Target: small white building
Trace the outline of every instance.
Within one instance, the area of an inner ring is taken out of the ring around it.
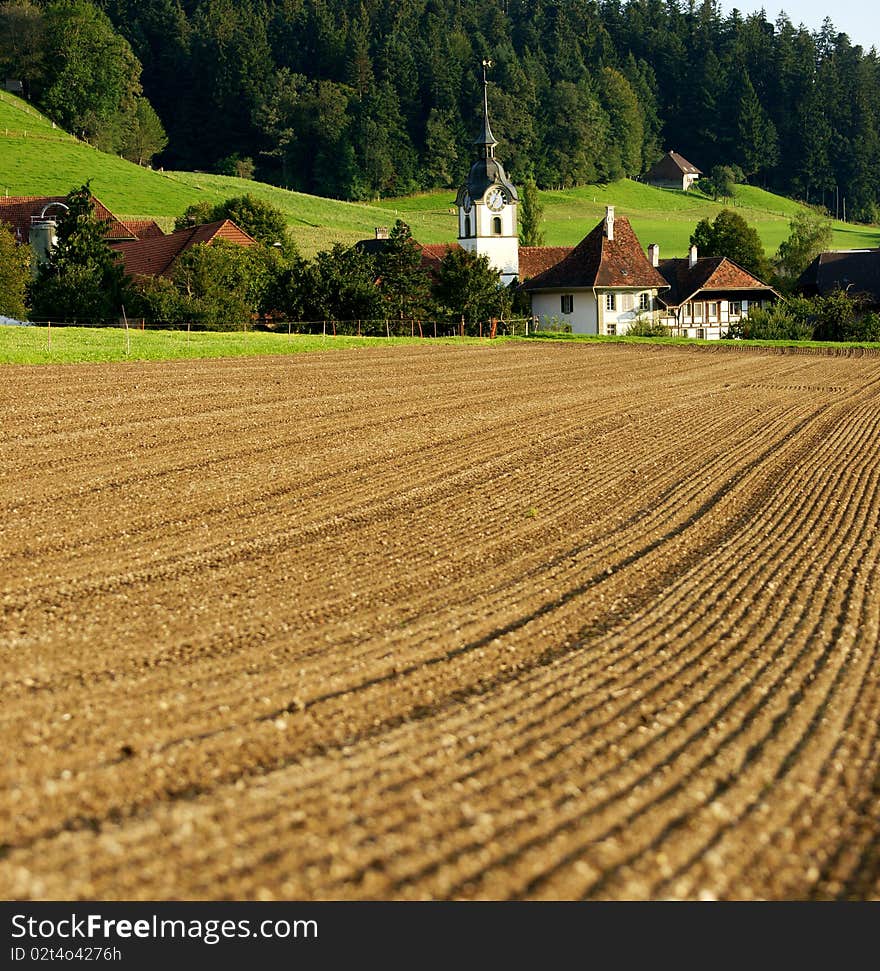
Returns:
[[[671,188],[686,191],[704,174],[695,166],[675,151],[669,151],[665,156],[652,166],[644,176],[644,180],[647,184],[662,188]]]
[[[556,264],[527,281],[523,287],[531,296],[533,314],[541,319],[541,325],[547,327],[555,323],[570,324],[572,332],[578,334],[624,335],[638,317],[653,316],[658,304],[658,294],[668,288],[668,284],[656,267],[649,262],[628,220],[623,217],[615,217],[614,207],[608,206],[605,217],[581,242]]]

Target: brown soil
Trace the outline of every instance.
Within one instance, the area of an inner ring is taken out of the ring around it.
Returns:
[[[880,896],[880,461],[880,359],[559,344],[484,348],[396,348],[272,359],[3,369],[0,385],[0,606],[2,613],[0,824],[0,896],[20,898],[875,898]]]

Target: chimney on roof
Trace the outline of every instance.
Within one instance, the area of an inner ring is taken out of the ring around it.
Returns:
[[[606,238],[610,241],[614,241],[614,230],[615,210],[615,206],[606,206],[605,229]]]
[[[649,245],[647,252],[649,261],[654,268],[659,267],[659,244],[653,243]]]
[[[389,231],[388,227],[375,227],[375,239],[380,240],[384,240],[389,238]]]
[[[698,251],[696,245],[691,245],[689,251],[689,269],[692,269],[696,264],[698,257]]]

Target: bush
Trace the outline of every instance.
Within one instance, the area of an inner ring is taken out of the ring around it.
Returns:
[[[669,328],[661,322],[649,316],[639,315],[630,325],[626,332],[628,336],[651,337],[665,337],[669,336],[670,332]]]
[[[724,337],[728,339],[743,338],[757,340],[811,340],[814,336],[814,324],[804,316],[799,308],[790,308],[787,304],[778,303],[768,309],[757,309],[752,311],[746,319],[732,324]]]

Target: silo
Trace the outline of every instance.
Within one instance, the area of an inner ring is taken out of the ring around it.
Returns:
[[[56,232],[57,228],[57,221],[51,218],[34,218],[30,230],[30,244],[34,254],[34,268],[48,260],[57,242]]]

